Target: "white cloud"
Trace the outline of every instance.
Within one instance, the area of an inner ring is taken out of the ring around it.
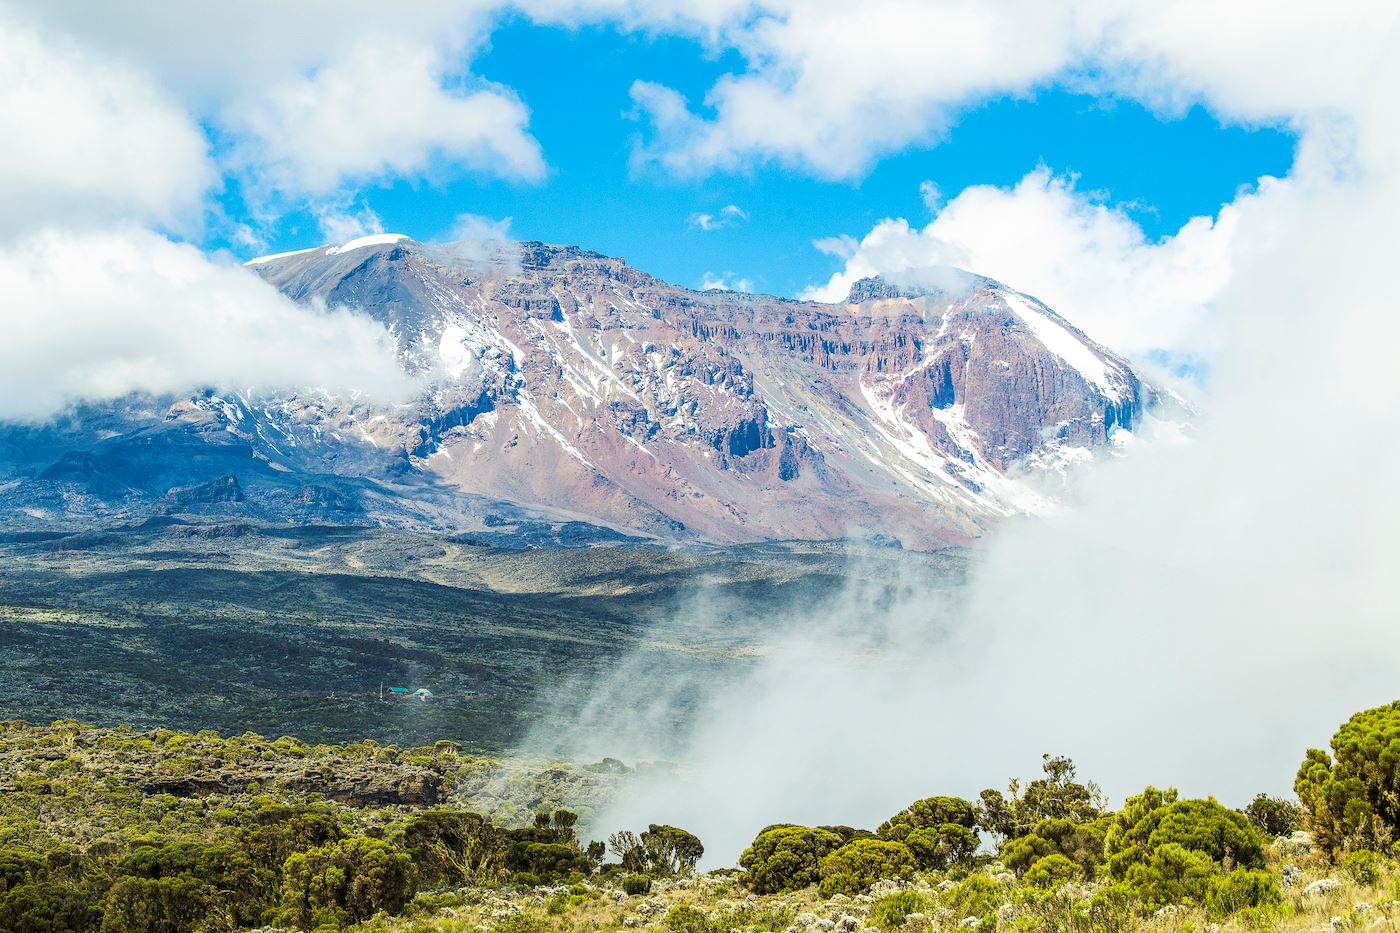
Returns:
[[[517,275],[521,270],[521,246],[511,235],[512,217],[497,219],[474,213],[462,213],[457,216],[445,239],[453,253],[459,260],[475,264],[478,268],[474,274],[499,277]]]
[[[365,236],[385,232],[380,216],[366,203],[356,205],[347,199],[336,202],[314,203],[312,209],[323,237],[330,243],[342,243]]]
[[[892,574],[890,558],[853,566],[846,594],[745,618],[743,607],[715,606],[711,594],[681,609],[665,635],[671,644],[723,627],[727,646],[753,632],[753,663],[722,679],[708,666],[668,670],[642,651],[582,705],[580,726],[565,731],[593,754],[676,757],[687,766],[631,786],[599,820],[606,828],[666,821],[698,832],[716,864],[729,864],[762,826],[778,821],[873,826],[912,800],[935,792],[967,796],[1035,771],[1041,752],[1069,753],[1115,802],[1151,783],[1241,807],[1258,791],[1286,795],[1306,748],[1324,746],[1335,728],[1355,711],[1395,700],[1400,648],[1395,581],[1400,500],[1389,465],[1400,457],[1399,396],[1392,359],[1400,334],[1392,280],[1400,201],[1400,161],[1339,174],[1337,139],[1314,139],[1293,175],[1234,202],[1228,279],[1214,294],[1216,369],[1191,443],[1146,443],[1079,476],[1067,508],[1048,518],[1007,523],[978,547],[969,587],[951,592],[926,571]],[[1379,71],[1395,88],[1396,67]]]
[[[196,249],[142,230],[80,232],[44,231],[0,247],[0,332],[0,419],[42,419],[79,400],[106,400],[134,393],[184,393],[204,387],[254,389],[261,393],[318,388],[342,392],[360,390],[390,402],[414,390],[394,358],[392,340],[382,324],[343,309],[323,311],[295,305],[242,267],[211,260]]]
[[[117,220],[188,228],[198,225],[205,191],[217,180],[203,134],[183,110],[133,68],[77,48],[65,40],[44,38],[14,22],[0,8],[0,121],[6,139],[0,149],[0,235],[55,222],[87,223]]]
[[[698,289],[702,291],[715,289],[725,291],[748,293],[753,292],[753,283],[751,279],[735,277],[734,273],[728,272],[718,276],[710,272],[706,272]]]
[[[1400,126],[1392,116],[1400,81],[1392,6],[1348,4],[1322,18],[1306,7],[1248,2],[1227,7],[1192,2],[1166,5],[1081,4],[1085,18],[1102,20],[1103,52],[1142,93],[1164,103],[1203,97],[1222,114],[1248,120],[1282,115],[1304,132],[1290,176],[1241,194],[1214,219],[1198,218],[1161,243],[1147,240],[1129,217],[1043,170],[1012,188],[968,188],[923,229],[886,220],[860,240],[829,238],[820,247],[847,260],[847,269],[825,287],[840,292],[854,274],[962,262],[1047,298],[1111,343],[1211,349],[1212,374],[1191,444],[1137,444],[1133,455],[1091,469],[1064,511],[1048,519],[1009,523],[980,545],[971,586],[952,601],[927,579],[894,579],[895,600],[854,585],[845,598],[795,606],[791,627],[775,625],[771,606],[752,625],[767,635],[736,682],[665,675],[697,690],[667,707],[665,688],[631,665],[582,709],[611,720],[573,734],[626,742],[626,722],[662,723],[693,710],[683,748],[688,768],[620,796],[604,826],[670,821],[698,832],[718,860],[731,860],[761,826],[779,820],[871,826],[917,797],[939,792],[966,795],[1033,771],[1043,751],[1068,753],[1117,800],[1150,782],[1242,806],[1256,792],[1286,793],[1306,748],[1322,746],[1351,712],[1395,699],[1400,650],[1395,583],[1400,499],[1390,467],[1400,455],[1400,394],[1392,359],[1400,337],[1393,264],[1400,237]],[[805,76],[804,48],[774,59],[773,71],[793,64],[795,88]],[[1013,28],[995,48],[1010,53],[1037,43]],[[708,606],[701,603],[674,624],[704,628]],[[700,143],[731,119],[721,107],[714,126],[698,128]],[[889,42],[916,44],[916,34],[886,30]],[[733,612],[724,612],[725,634],[740,630]],[[849,118],[838,105],[827,122]]]
[[[918,185],[921,199],[927,209],[932,212],[938,211],[944,203],[944,195],[940,186],[931,180],[924,180]]]
[[[1210,352],[1218,340],[1211,332],[1211,304],[1229,281],[1232,243],[1241,201],[1224,208],[1218,218],[1195,217],[1173,236],[1153,243],[1127,213],[1076,189],[1072,179],[1055,176],[1044,168],[1032,172],[1013,187],[977,186],[965,189],[920,230],[901,219],[884,219],[858,242],[846,237],[845,267],[823,285],[809,290],[809,297],[826,301],[843,301],[854,280],[873,275],[898,276],[932,268],[953,266],[992,276],[1019,290],[1036,295],[1102,343],[1138,358],[1161,351],[1170,361]],[[821,240],[817,247],[833,252],[832,240]]]
[[[462,213],[457,216],[447,237],[447,241],[507,241],[511,239],[510,230],[513,218],[509,217],[497,219],[474,213]]]
[[[688,222],[691,227],[706,232],[717,230],[738,222],[748,222],[749,214],[735,204],[729,204],[720,209],[717,213],[709,213],[697,212],[690,215]]]
[[[1347,0],[1320,19],[1309,7],[1248,0],[1221,9],[1205,0],[1149,5],[1131,0],[1010,0],[988,4],[970,0],[870,0],[855,14],[839,0],[770,0],[754,4],[750,14],[714,19],[715,43],[739,51],[748,68],[721,77],[695,105],[671,88],[645,81],[633,84],[633,102],[651,121],[652,134],[636,157],[684,176],[739,169],[756,162],[776,161],[825,177],[858,177],[880,157],[909,145],[938,140],[962,110],[992,96],[1026,94],[1057,81],[1124,93],[1171,111],[1203,98],[1228,117],[1249,121],[1303,120],[1352,110],[1372,78],[1367,62],[1348,53],[1396,30],[1400,15],[1392,4]]]
[[[916,141],[935,141],[951,124],[957,108],[996,93],[1022,93],[1063,68],[1083,42],[1094,37],[1091,17],[1066,10],[1063,4],[1016,0],[992,4],[967,0],[871,0],[857,12],[838,0],[762,3],[759,15],[728,20],[721,41],[739,50],[749,63],[747,72],[724,75],[703,98],[714,118],[699,116],[675,90],[648,81],[633,84],[632,97],[639,110],[650,118],[654,135],[637,154],[641,162],[655,162],[674,173],[687,176],[740,168],[756,160],[795,165],[822,177],[849,177],[867,170],[874,159]]]
[[[257,100],[240,102],[226,111],[225,120],[239,137],[232,160],[259,185],[283,193],[329,194],[348,184],[388,177],[425,175],[438,163],[513,178],[536,180],[543,176],[544,164],[538,143],[527,133],[528,111],[508,89],[479,82],[471,89],[446,88],[444,62],[432,51],[410,45],[376,41],[357,44],[344,56],[308,75],[281,82]]]
[[[65,0],[27,6],[0,0],[17,21],[64,37],[97,56],[123,61],[212,128],[222,169],[238,173],[264,222],[306,198],[343,197],[359,184],[397,177],[436,177],[467,172],[537,181],[545,170],[538,144],[528,131],[528,112],[512,91],[471,75],[471,59],[506,6],[499,1],[424,0],[387,16],[371,0],[312,0],[292,6],[257,0],[236,7],[135,0],[119,9]]]

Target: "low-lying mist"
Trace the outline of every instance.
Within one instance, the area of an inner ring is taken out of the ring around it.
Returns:
[[[669,821],[700,834],[712,864],[732,863],[762,825],[783,821],[874,826],[915,798],[939,792],[966,796],[1036,772],[1042,752],[1069,754],[1115,803],[1151,782],[1240,806],[1255,792],[1287,793],[1306,747],[1325,745],[1336,726],[1354,711],[1400,697],[1400,598],[1395,571],[1400,502],[1394,477],[1400,422],[1393,355],[1399,345],[1388,239],[1400,206],[1392,168],[1338,158],[1332,137],[1306,136],[1293,176],[1240,195],[1229,283],[1207,310],[1221,351],[1199,389],[1202,411],[1189,444],[1144,441],[1081,474],[1058,515],[1008,523],[977,548],[965,587],[886,567],[882,575],[859,572],[840,596],[757,619],[725,605],[722,626],[707,599],[695,599],[666,630],[715,632],[731,626],[758,645],[743,657],[663,666],[656,651],[640,650],[584,701],[564,747],[589,755],[672,758],[676,772],[637,780],[596,822],[597,832]]]

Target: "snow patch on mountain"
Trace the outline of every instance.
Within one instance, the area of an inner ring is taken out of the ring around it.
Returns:
[[[1066,328],[1054,314],[1034,300],[1004,289],[1000,294],[1001,299],[1028,327],[1044,347],[1074,368],[1077,372],[1111,398],[1121,400],[1124,395],[1121,373],[1102,359],[1079,337]]]
[[[412,238],[404,234],[386,233],[381,233],[359,237],[336,246],[330,246],[326,248],[327,255],[335,255],[373,246],[386,245],[392,245]]]

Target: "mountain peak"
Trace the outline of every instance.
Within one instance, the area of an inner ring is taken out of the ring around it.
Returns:
[[[479,534],[490,515],[526,514],[606,528],[611,535],[712,542],[830,538],[877,534],[917,549],[968,541],[1010,514],[1049,508],[1044,481],[1135,428],[1157,397],[1122,359],[1092,341],[1036,299],[962,270],[862,279],[842,305],[678,287],[581,247],[497,240],[425,245],[398,234],[377,234],[343,243],[253,259],[248,267],[295,301],[352,307],[383,322],[393,335],[400,360],[426,386],[417,401],[393,407],[310,392],[271,400],[212,394],[174,402],[155,442],[145,414],[94,414],[93,444],[4,492],[3,501],[30,515],[52,501],[89,502],[97,513],[169,509],[168,489],[223,489],[231,477],[243,495],[200,504],[201,509],[357,522],[374,521]]]

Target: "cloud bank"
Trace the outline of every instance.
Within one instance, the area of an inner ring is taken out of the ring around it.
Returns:
[[[204,195],[217,178],[204,135],[189,121],[182,108],[132,68],[60,40],[51,40],[17,27],[0,8],[0,122],[7,138],[0,157],[0,236],[51,223],[125,222],[189,228],[199,226]]]
[[[785,820],[872,826],[917,797],[940,792],[966,795],[1034,772],[1042,752],[1067,753],[1116,800],[1154,782],[1241,806],[1257,791],[1286,793],[1306,747],[1322,745],[1353,711],[1395,699],[1400,601],[1393,580],[1400,501],[1388,466],[1400,455],[1400,397],[1389,362],[1399,335],[1392,256],[1400,236],[1400,130],[1385,113],[1400,83],[1385,11],[1354,10],[1330,31],[1272,6],[1260,17],[1271,29],[1244,28],[1232,15],[1197,48],[1174,11],[1116,24],[1114,49],[1133,49],[1165,101],[1207,94],[1210,103],[1242,119],[1280,111],[1304,131],[1297,162],[1290,175],[1243,193],[1215,219],[1199,219],[1160,243],[1146,242],[1127,218],[1044,171],[1009,189],[972,189],[950,202],[924,231],[888,220],[867,235],[823,244],[846,257],[847,269],[825,288],[840,290],[854,274],[921,262],[985,261],[984,271],[1038,292],[1100,337],[1114,330],[1140,348],[1208,346],[1211,374],[1192,444],[1140,443],[1132,456],[1093,466],[1055,516],[1007,524],[977,552],[968,587],[952,595],[922,573],[793,608],[792,619],[749,618],[750,631],[769,631],[751,665],[730,681],[683,676],[648,680],[633,663],[585,709],[606,712],[580,724],[591,745],[680,758],[678,776],[642,781],[598,821],[606,828],[670,821],[699,833],[716,863],[731,863],[761,826]],[[1299,73],[1271,81],[1265,63],[1297,60]],[[707,619],[703,603],[678,615],[676,627]],[[671,693],[675,681],[694,685],[698,696]],[[1338,83],[1314,80],[1335,64]]]
[[[823,284],[808,290],[803,296],[823,301],[843,301],[855,280],[874,275],[897,276],[935,267],[952,266],[991,275],[1048,303],[1099,342],[1139,359],[1156,354],[1174,362],[1211,355],[1220,340],[1214,329],[1213,303],[1230,279],[1231,250],[1241,208],[1250,195],[1224,208],[1217,218],[1194,217],[1174,235],[1153,243],[1123,210],[1077,190],[1072,180],[1039,168],[1011,187],[977,186],[966,188],[922,228],[914,228],[904,219],[883,219],[859,240],[849,236],[818,241],[817,246],[844,259],[844,267]]]
[[[0,247],[0,290],[6,297],[3,319],[6,338],[0,345],[0,419],[41,420],[80,400],[109,400],[135,393],[162,395],[211,386],[264,394],[323,389],[348,396],[361,391],[389,401],[404,396],[415,388],[395,362],[389,334],[376,322],[343,309],[328,311],[297,306],[236,264],[212,261],[192,246],[174,243],[149,231],[103,231],[75,233],[46,231]]]

